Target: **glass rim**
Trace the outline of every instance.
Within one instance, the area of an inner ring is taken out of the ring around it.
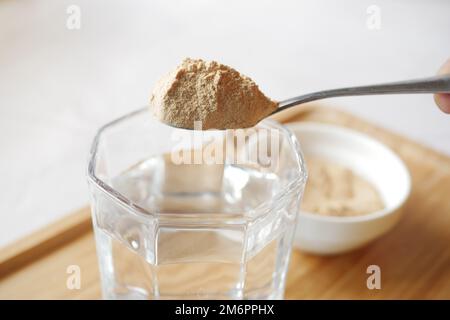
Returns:
[[[305,161],[298,141],[294,134],[286,127],[272,119],[265,119],[258,123],[255,127],[263,125],[272,128],[278,129],[288,140],[291,151],[295,154],[296,162],[298,169],[298,176],[282,188],[272,197],[264,201],[253,208],[243,213],[228,213],[224,212],[220,213],[216,212],[206,213],[188,213],[152,212],[135,203],[97,176],[95,171],[99,142],[103,133],[118,124],[148,111],[149,106],[145,106],[117,118],[105,124],[98,129],[95,135],[90,148],[87,170],[88,181],[96,186],[100,191],[132,213],[145,218],[152,217],[156,217],[160,220],[170,221],[179,223],[183,221],[189,222],[193,220],[215,224],[218,222],[227,222],[227,225],[242,224],[269,215],[274,203],[281,199],[299,184],[306,182],[307,176]]]

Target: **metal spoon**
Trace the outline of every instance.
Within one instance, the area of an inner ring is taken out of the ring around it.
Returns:
[[[450,93],[450,75],[440,75],[427,78],[413,80],[409,80],[382,84],[352,87],[328,90],[310,93],[284,100],[279,102],[279,106],[270,116],[297,105],[313,101],[334,97],[352,96],[371,95],[398,94],[436,93]]]
[[[286,116],[279,113],[298,105],[313,101],[335,97],[352,96],[373,95],[396,94],[440,93],[450,93],[450,75],[439,75],[433,77],[395,82],[383,84],[370,85],[327,90],[310,93],[288,99],[278,102],[278,108],[268,115],[264,117],[272,117],[279,121],[281,121]],[[177,126],[179,128],[192,130],[194,128],[184,128]],[[257,122],[261,121],[264,118],[260,118]],[[166,124],[173,126],[170,122]],[[219,129],[227,129],[225,128],[216,128]],[[289,116],[288,112],[285,114]]]

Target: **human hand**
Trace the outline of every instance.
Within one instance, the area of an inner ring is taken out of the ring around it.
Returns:
[[[436,103],[443,112],[448,113],[450,114],[450,93],[444,93],[442,94],[436,94],[434,95],[434,99]],[[442,66],[438,73],[439,74],[450,74],[450,59],[448,59],[446,63]]]

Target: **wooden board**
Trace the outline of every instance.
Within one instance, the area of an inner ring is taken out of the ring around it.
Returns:
[[[306,120],[336,124],[352,128],[366,133],[385,143],[398,153],[408,166],[412,175],[413,186],[411,197],[406,205],[404,217],[396,227],[383,237],[362,249],[347,254],[331,257],[321,257],[305,254],[294,249],[287,280],[286,299],[450,299],[450,158],[397,135],[393,134],[343,112],[326,108],[312,107],[299,111],[282,113],[283,121]],[[49,227],[5,248],[0,251],[0,299],[97,299],[101,297],[99,277],[93,236],[90,222],[89,209],[86,208],[65,218]],[[368,290],[366,284],[367,277],[366,268],[373,264],[381,266],[382,290]],[[66,271],[69,265],[78,265],[81,269],[81,289],[69,290],[66,285],[68,275]]]

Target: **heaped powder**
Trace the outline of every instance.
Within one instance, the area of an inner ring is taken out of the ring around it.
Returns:
[[[201,121],[202,129],[230,129],[245,128],[253,126],[274,111],[279,104],[265,96],[259,89],[255,82],[231,68],[214,61],[205,61],[186,58],[176,69],[165,76],[158,82],[152,93],[150,101],[151,112],[161,121],[175,127],[194,129],[194,121]]]

